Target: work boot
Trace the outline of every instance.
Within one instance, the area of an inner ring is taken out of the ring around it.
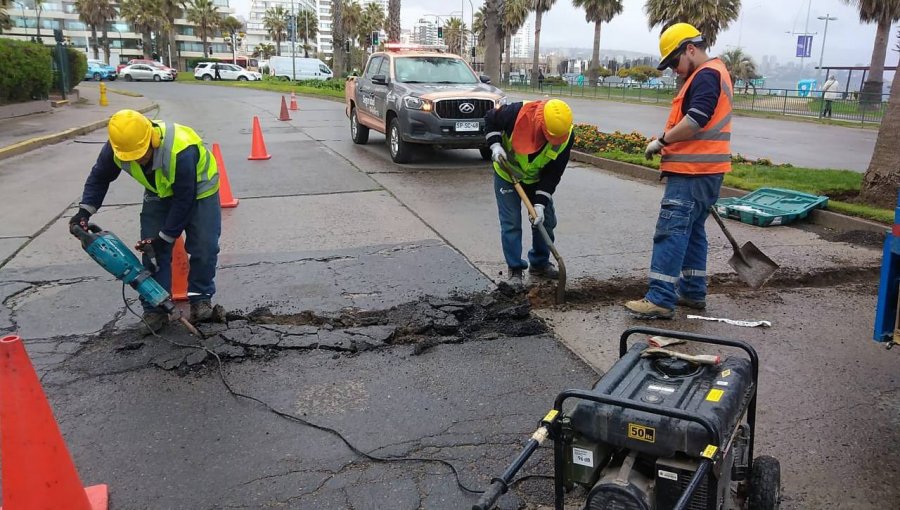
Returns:
[[[695,300],[687,298],[683,296],[679,295],[677,301],[677,305],[697,310],[705,310],[706,306],[705,300]]]
[[[209,321],[213,315],[213,309],[210,300],[201,300],[199,301],[191,302],[190,307],[190,322],[195,323]]]
[[[553,264],[548,262],[546,265],[538,267],[533,266],[529,268],[529,274],[532,276],[552,280],[557,280],[559,276],[559,273],[557,269]]]
[[[523,270],[519,268],[516,269],[510,268],[508,270],[508,283],[513,286],[518,285],[524,285]]]
[[[143,317],[142,317],[144,326],[149,329],[151,335],[163,330],[169,322],[168,314],[161,312],[144,312]]]
[[[644,298],[640,300],[635,300],[627,302],[625,306],[632,314],[635,318],[647,320],[656,319],[670,319],[674,318],[674,310],[661,307]]]

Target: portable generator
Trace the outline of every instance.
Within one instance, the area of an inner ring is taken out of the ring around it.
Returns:
[[[547,437],[553,440],[555,509],[563,510],[566,491],[580,485],[586,491],[584,510],[662,510],[777,509],[780,504],[780,466],[776,459],[766,456],[753,459],[759,362],[755,350],[746,342],[650,328],[632,328],[620,335],[620,358],[591,390],[566,390],[557,396],[552,409],[515,460],[500,477],[496,477],[472,510],[489,510],[506,490],[521,467]],[[640,341],[628,348],[629,336],[642,334],[676,343],[689,341],[741,349],[746,356],[695,356],[653,347]]]

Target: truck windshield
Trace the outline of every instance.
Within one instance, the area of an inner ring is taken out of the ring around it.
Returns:
[[[395,73],[396,81],[403,83],[435,83],[458,84],[477,84],[479,80],[464,61],[456,58],[438,57],[402,57],[395,59]]]

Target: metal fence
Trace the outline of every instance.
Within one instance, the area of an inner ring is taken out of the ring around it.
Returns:
[[[864,103],[856,92],[841,93],[841,98],[830,101],[823,100],[821,92],[811,92],[802,90],[749,88],[735,91],[733,108],[738,111],[761,112],[775,115],[794,116],[809,118],[824,118],[851,122],[868,123],[880,123],[886,111],[889,95],[885,94]],[[603,84],[593,88],[589,84],[575,85],[561,84],[555,81],[549,81],[540,86],[533,86],[529,84],[513,83],[505,87],[508,91],[532,92],[555,96],[563,96],[615,100],[655,104],[669,104],[676,95],[676,88],[669,86],[650,86],[638,84]]]

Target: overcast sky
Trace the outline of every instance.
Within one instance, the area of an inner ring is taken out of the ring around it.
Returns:
[[[712,53],[719,53],[733,46],[740,45],[759,62],[764,55],[775,55],[782,64],[795,59],[796,36],[785,32],[805,32],[808,0],[744,0],[741,17],[719,36]],[[812,59],[818,63],[825,22],[815,18],[828,14],[839,19],[829,22],[824,58],[824,65],[868,65],[874,40],[875,24],[860,24],[855,8],[844,4],[841,0],[811,0],[808,32],[814,32]],[[657,53],[659,29],[649,30],[643,10],[644,0],[623,0],[624,12],[602,28],[601,48],[627,50]],[[541,46],[591,47],[594,29],[584,21],[584,11],[573,7],[570,0],[558,0],[552,10],[544,14],[541,41]],[[402,27],[409,28],[424,14],[457,15],[462,6],[465,10],[465,19],[468,24],[471,14],[469,0],[402,0]],[[895,50],[898,28],[894,25],[886,64],[895,66],[899,56]],[[230,0],[238,13],[247,16],[250,0]],[[472,0],[476,10],[484,0]]]

